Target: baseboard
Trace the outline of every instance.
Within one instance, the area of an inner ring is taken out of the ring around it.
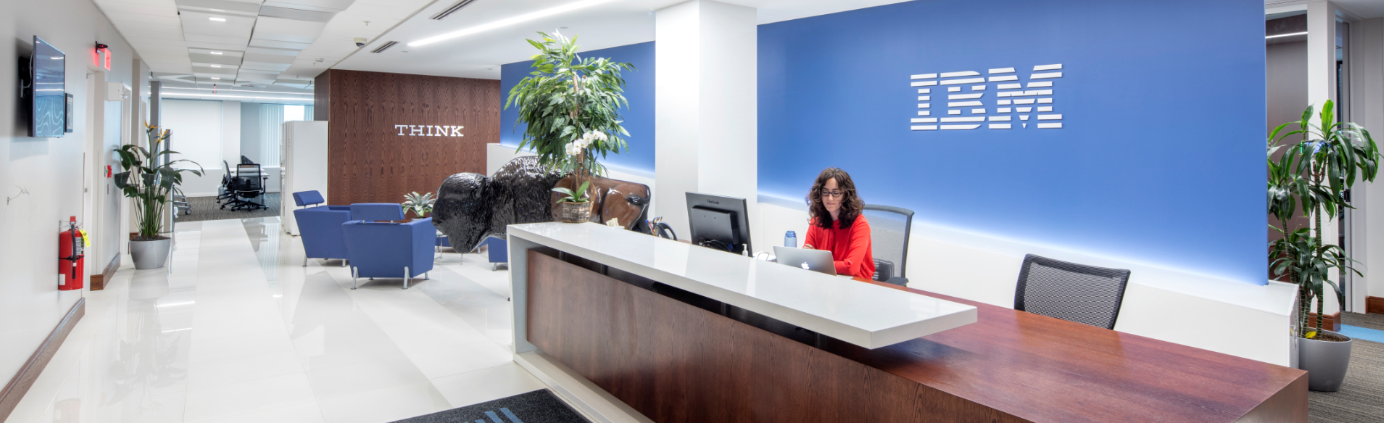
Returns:
[[[1384,314],[1384,297],[1367,296],[1365,300],[1365,313],[1378,314]]]
[[[26,362],[22,366],[0,393],[0,421],[5,421],[34,383],[78,321],[85,315],[85,298],[80,298]]]
[[[111,279],[119,268],[120,263],[121,253],[117,252],[113,258],[104,269],[101,274],[91,275],[90,280],[90,291],[99,291],[104,289],[106,285]]]
[[[1335,332],[1340,332],[1341,316],[1340,312],[1337,313],[1325,315],[1322,321],[1322,328],[1328,330]],[[1309,313],[1308,319],[1308,326],[1315,328],[1316,326],[1316,313]]]

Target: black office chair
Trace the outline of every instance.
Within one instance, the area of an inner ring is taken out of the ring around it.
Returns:
[[[1130,274],[1130,270],[1104,268],[1071,263],[1029,254],[1024,259],[1017,285],[1014,309],[1113,330],[1120,310],[1123,296]]]
[[[223,166],[224,172],[221,184],[218,188],[218,195],[216,199],[217,204],[221,204],[223,200],[227,200],[227,204],[222,204],[221,207],[223,209],[234,199],[234,195],[232,185],[234,177],[226,160],[223,160]]]
[[[872,254],[874,259],[876,270],[873,280],[904,286],[908,283],[905,272],[911,222],[914,212],[910,210],[897,207],[866,204],[862,212],[869,222],[871,233]]]
[[[268,208],[263,202],[263,197],[265,193],[262,170],[258,164],[238,164],[236,171],[236,176],[233,181],[234,205],[231,210],[251,210]],[[258,203],[253,200],[260,199]]]

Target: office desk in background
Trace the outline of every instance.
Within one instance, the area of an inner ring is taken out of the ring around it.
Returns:
[[[885,284],[839,280],[843,283],[865,283],[977,307],[978,322],[872,350],[828,337],[818,349],[641,287],[658,282],[650,269],[630,268],[632,260],[589,248],[648,236],[621,231],[592,231],[577,237],[543,236],[510,227],[516,318],[516,360],[534,370],[533,360],[553,360],[649,419],[660,422],[809,421],[911,422],[916,421],[1164,422],[1307,421],[1307,377],[1303,371],[985,304]],[[660,239],[652,247],[659,249],[700,248]],[[692,272],[706,263],[657,263],[665,270],[682,266]],[[1205,336],[1227,336],[1208,331]]]

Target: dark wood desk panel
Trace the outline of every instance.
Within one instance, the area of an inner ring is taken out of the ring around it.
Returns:
[[[925,294],[979,307],[980,322],[874,351],[842,342],[829,342],[819,350],[531,250],[529,254],[528,341],[653,420],[663,422],[867,421],[872,422],[989,421],[1306,421],[1306,375],[1302,371],[945,296]]]

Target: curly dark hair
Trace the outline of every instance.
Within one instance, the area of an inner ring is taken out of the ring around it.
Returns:
[[[817,178],[806,198],[809,209],[810,217],[814,219],[815,225],[822,228],[833,228],[833,220],[822,201],[822,193],[826,182],[831,179],[836,179],[839,189],[843,194],[839,216],[841,229],[850,227],[863,209],[864,203],[858,196],[853,182],[848,173],[841,169],[833,167],[829,167],[821,172]]]

